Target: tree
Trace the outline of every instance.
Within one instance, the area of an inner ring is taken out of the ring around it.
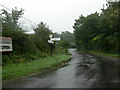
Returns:
[[[73,27],[75,30],[74,32],[75,36],[76,44],[78,48],[84,49],[88,49],[88,50],[92,48],[90,44],[90,40],[95,36],[96,36],[97,33],[98,35],[99,30],[98,26],[99,22],[98,24],[99,18],[99,14],[96,12],[95,14],[87,15],[89,16],[85,17],[81,15],[78,20],[77,19]],[[80,44],[81,47],[79,47]]]
[[[87,50],[97,50],[107,52],[112,52],[116,53],[120,51],[119,48],[120,48],[119,31],[120,27],[119,25],[120,23],[118,22],[120,18],[120,16],[118,12],[120,11],[120,2],[110,2],[107,4],[107,8],[105,10],[103,7],[102,12],[103,13],[97,13],[97,12],[93,14],[91,14],[85,17],[81,15],[79,18],[80,19],[75,20],[74,26],[73,27],[75,31],[74,30],[75,37],[75,41],[78,49]]]
[[[18,30],[14,31],[4,30],[6,31],[3,31],[2,35],[5,37],[11,37],[12,38],[13,50],[15,54],[22,54],[31,53],[35,53],[35,46],[32,40],[29,35],[26,34],[21,31],[16,31]]]
[[[2,12],[3,19],[2,24],[3,22],[2,32],[2,36],[5,37],[10,37],[12,38],[13,46],[14,53],[18,54],[33,53],[35,52],[35,47],[33,42],[32,42],[30,37],[28,37],[30,36],[26,34],[22,28],[19,28],[21,27],[17,24],[20,17],[22,17],[23,11],[23,10],[22,8],[19,12],[17,9],[17,8],[13,9],[12,8],[12,13],[8,13],[7,11],[3,9],[3,14]]]
[[[69,32],[70,31],[64,31],[66,32],[62,32],[61,35],[61,40],[65,40],[70,43],[74,43],[74,34]]]
[[[46,51],[44,52],[48,51],[49,46],[48,45],[49,36],[52,32],[53,31],[49,30],[49,27],[45,24],[42,22],[38,25],[38,27],[34,29],[35,33],[35,35],[34,39],[35,37],[34,42],[37,48],[41,51]]]
[[[65,48],[65,52],[67,55],[67,51],[70,45],[70,43],[69,42],[65,40],[61,40],[59,43],[61,47],[62,46],[64,50]]]
[[[17,8],[13,9],[12,8],[12,13],[8,13],[7,11],[3,9],[2,12],[3,10],[2,14],[3,16],[2,29],[5,30],[17,30],[20,29],[18,30],[22,29],[18,26],[20,25],[17,25],[19,18],[23,15],[23,11],[25,10],[21,9],[22,10],[18,11]]]
[[[104,40],[106,41],[103,41],[105,42],[101,41],[102,43],[101,44],[105,47],[101,47],[106,51],[108,51],[111,52],[109,51],[117,52],[120,47],[119,48],[120,44],[119,42],[120,42],[118,38],[119,38],[119,33],[120,25],[119,27],[120,22],[119,24],[120,17],[119,13],[120,9],[120,1],[118,2],[108,2],[107,8],[106,9],[102,9],[100,24],[100,28],[101,26],[103,37],[102,35],[101,40],[105,39]]]

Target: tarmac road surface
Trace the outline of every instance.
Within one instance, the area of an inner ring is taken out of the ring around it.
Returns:
[[[69,50],[72,54],[72,59],[69,63],[68,61],[68,65],[65,66],[52,71],[42,73],[41,75],[40,73],[30,76],[13,80],[3,82],[3,88],[118,88],[119,79],[118,77],[119,69],[118,71],[119,65],[117,61],[110,60],[103,58],[97,58],[93,56],[86,54],[79,54],[75,49],[71,49]]]

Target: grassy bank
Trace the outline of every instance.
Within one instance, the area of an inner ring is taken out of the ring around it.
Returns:
[[[3,66],[3,70],[2,68],[3,72],[2,77],[3,80],[7,80],[16,78],[28,75],[32,73],[34,73],[42,71],[48,69],[57,65],[63,62],[64,61],[68,61],[70,59],[70,55],[66,55],[60,54],[58,55],[50,56],[40,59],[29,62],[18,64],[8,64],[7,66]]]
[[[0,85],[2,81],[2,66],[0,66]]]
[[[96,55],[105,56],[114,58],[118,58],[119,57],[120,59],[120,56],[117,54],[110,54],[102,52],[96,51],[88,51],[86,52],[92,54]]]

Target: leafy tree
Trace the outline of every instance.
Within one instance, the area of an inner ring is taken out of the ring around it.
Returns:
[[[74,31],[75,37],[75,41],[78,49],[89,50],[98,50],[106,52],[112,52],[116,53],[120,51],[119,48],[120,48],[119,31],[120,27],[119,25],[120,23],[118,22],[120,18],[120,16],[118,12],[120,11],[120,2],[110,2],[106,5],[107,7],[105,10],[103,7],[102,12],[103,13],[97,13],[97,12],[93,14],[91,14],[85,17],[81,15],[79,18],[80,19],[75,20],[74,26],[72,27],[76,30]]]
[[[120,16],[118,12],[120,11],[120,2],[109,2],[107,6],[108,6],[107,9],[102,9],[103,12],[101,14],[100,26],[102,30],[102,35],[103,33],[102,41],[103,39],[106,41],[102,42],[102,46],[104,46],[103,49],[107,51],[111,51],[111,50],[115,52],[117,51],[119,46],[118,43],[119,43],[118,39],[119,35],[119,31],[118,31],[120,28],[119,24],[120,24],[118,21],[119,21]],[[112,37],[111,40],[111,41],[113,41],[115,42],[111,44],[111,42],[109,42],[110,39],[107,38]],[[117,48],[115,48],[116,45]]]
[[[3,31],[2,35],[5,37],[11,37],[12,39],[13,49],[14,53],[19,54],[31,53],[35,53],[35,46],[33,42],[29,36],[29,35],[26,34],[21,31],[17,31],[17,30],[13,32],[13,31],[6,30],[4,31]]]
[[[63,47],[64,50],[65,48],[65,52],[67,55],[67,51],[70,45],[70,43],[69,42],[65,40],[61,40],[59,43],[61,47]]]
[[[87,15],[89,16],[85,17],[81,15],[81,17],[79,17],[78,21],[77,19],[73,27],[75,29],[74,34],[75,32],[75,37],[77,46],[81,45],[81,49],[90,49],[91,48],[90,41],[95,35],[96,37],[96,35],[99,31],[98,25],[99,23],[98,24],[99,18],[99,14],[96,12],[95,14]]]
[[[33,53],[35,52],[35,47],[33,41],[31,41],[31,37],[30,39],[29,35],[26,34],[22,28],[19,28],[21,27],[17,24],[20,17],[22,17],[23,11],[23,10],[22,8],[19,12],[17,9],[17,8],[13,9],[12,8],[12,13],[8,13],[7,11],[3,9],[2,18],[3,16],[2,25],[2,36],[5,37],[11,37],[12,39],[13,45],[13,49],[14,53],[18,54]]]
[[[61,35],[61,40],[65,40],[70,43],[74,43],[74,34],[69,32],[70,31],[64,31],[66,32],[62,32]]]
[[[22,29],[18,26],[20,25],[17,25],[19,19],[23,14],[23,10],[22,8],[19,12],[17,9],[17,8],[13,9],[12,8],[12,13],[8,13],[7,11],[3,9],[2,12],[3,10],[2,14],[3,16],[2,29],[5,30],[17,30],[20,29],[18,30]]]
[[[39,50],[44,52],[45,50],[45,52],[48,51],[49,46],[48,45],[49,36],[52,32],[53,31],[49,30],[49,27],[45,24],[42,22],[38,25],[38,27],[34,29],[35,33],[34,42],[36,46]]]

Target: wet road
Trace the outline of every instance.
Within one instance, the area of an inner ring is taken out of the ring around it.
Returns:
[[[118,82],[119,84],[118,75],[118,70],[119,66],[117,61],[108,60],[104,58],[97,58],[90,55],[86,54],[83,55],[78,53],[75,49],[71,49],[70,51],[73,55],[72,54],[72,59],[68,64],[67,66],[51,71],[42,74],[38,74],[40,73],[31,76],[19,79],[9,81],[5,82],[3,82],[3,88],[118,88]]]

